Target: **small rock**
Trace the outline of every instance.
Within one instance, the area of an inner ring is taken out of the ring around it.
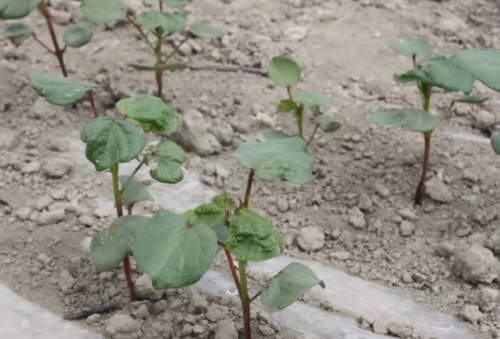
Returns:
[[[100,322],[102,319],[101,315],[96,313],[91,315],[86,319],[86,323],[88,324],[92,324]]]
[[[67,218],[66,217],[65,209],[56,209],[58,210],[49,211],[45,211],[41,213],[37,220],[38,224],[40,225],[44,225],[55,224],[63,221]]]
[[[160,300],[162,295],[162,291],[157,291],[153,286],[151,278],[148,274],[144,274],[135,281],[134,286],[135,291],[138,298],[148,300]]]
[[[367,194],[361,194],[359,198],[358,206],[360,210],[366,213],[373,213],[374,209],[373,208],[373,204],[371,200],[368,196]]]
[[[297,236],[297,240],[299,247],[305,251],[315,251],[319,250],[324,246],[325,242],[325,237],[323,231],[313,226],[309,226],[300,229]]]
[[[480,311],[478,306],[476,305],[465,305],[463,309],[460,314],[461,317],[473,324],[478,324],[479,320],[483,317],[483,313],[481,312]]]
[[[41,167],[41,164],[42,163],[34,161],[36,162],[32,162],[24,164],[21,168],[21,173],[30,174],[39,172]]]
[[[138,339],[142,338],[141,324],[128,315],[122,314],[116,314],[109,319],[109,320],[105,330],[106,335],[114,339]]]
[[[404,220],[403,220],[400,225],[400,233],[402,237],[410,237],[413,233],[415,229],[415,228],[414,224],[408,221]]]
[[[181,337],[185,337],[190,335],[193,334],[193,326],[189,324],[185,323],[181,330]]]
[[[59,25],[67,25],[69,24],[71,19],[71,15],[70,13],[65,11],[57,10],[50,8],[49,7],[51,17],[54,22],[55,23]]]
[[[284,31],[284,35],[288,40],[293,41],[300,41],[304,39],[307,35],[309,30],[307,27],[303,26],[292,26],[288,28]]]
[[[413,279],[411,274],[407,272],[406,272],[404,273],[403,273],[402,277],[402,281],[406,284],[413,283]]]
[[[29,219],[31,213],[31,209],[28,207],[23,207],[18,210],[17,210],[15,214],[18,219],[23,221]]]
[[[402,338],[406,338],[411,337],[413,333],[413,329],[412,326],[405,324],[393,323],[389,323],[387,326],[388,331],[398,337]]]
[[[51,196],[47,194],[37,199],[35,205],[37,210],[41,211],[42,210],[49,206],[53,201],[54,200],[50,197]]]
[[[194,332],[196,336],[197,335],[205,333],[206,331],[205,327],[200,325],[194,325],[193,328],[193,334]]]
[[[73,169],[73,164],[70,160],[62,158],[53,158],[43,163],[42,168],[42,174],[47,177],[52,178],[60,178],[69,173]]]
[[[437,178],[433,178],[425,183],[425,192],[432,200],[443,203],[448,203],[452,202],[454,198],[447,185],[443,182]]]
[[[192,314],[199,314],[207,312],[207,311],[209,304],[207,300],[203,297],[199,295],[194,295],[196,296],[193,296],[188,305],[188,312]]]
[[[329,256],[331,259],[344,261],[350,258],[351,256],[351,254],[349,252],[345,251],[340,251],[338,252],[331,252],[329,255]]]
[[[357,207],[352,207],[348,212],[348,222],[356,229],[360,230],[364,230],[366,226],[366,221],[363,212]]]
[[[64,189],[60,189],[55,191],[54,191],[50,193],[50,195],[53,199],[57,200],[61,200],[65,199],[66,195],[66,191]]]
[[[488,247],[492,250],[494,254],[499,255],[500,255],[500,229],[497,229],[493,234],[488,241]]]
[[[195,110],[189,110],[184,115],[179,127],[178,134],[179,139],[186,149],[191,150],[200,155],[204,155],[204,156],[218,153],[222,150],[222,146],[213,134],[208,133],[207,126],[203,115],[199,112]]]
[[[104,218],[109,216],[109,211],[103,208],[96,208],[93,213],[94,215],[95,216],[99,218]]]
[[[500,294],[498,290],[486,286],[482,286],[480,290],[479,296],[478,299],[479,307],[480,307],[482,311],[487,312],[492,311],[498,304],[499,294]]]
[[[225,319],[229,317],[229,311],[228,307],[221,305],[215,304],[213,304],[208,307],[206,314],[206,318],[212,322],[216,322],[220,320]]]
[[[477,245],[464,252],[457,255],[458,268],[460,271],[464,280],[473,283],[477,283],[481,282],[489,284],[500,276],[500,262],[496,259],[491,251],[483,247]]]
[[[94,225],[95,223],[95,219],[88,215],[83,215],[79,217],[79,221],[84,225],[88,227],[90,227]]]
[[[5,149],[9,149],[13,147],[15,142],[17,138],[17,133],[12,129],[0,127],[0,150]]]
[[[279,199],[276,203],[276,207],[278,210],[279,211],[284,213],[284,212],[288,211],[289,207],[288,201],[287,200],[282,198],[283,199]]]
[[[376,334],[380,334],[383,335],[387,334],[387,328],[389,324],[388,320],[385,318],[379,318],[381,319],[376,319],[373,323],[373,330]]]
[[[442,242],[444,243],[439,244],[436,249],[435,251],[437,255],[441,257],[448,258],[452,255],[453,255],[455,249],[454,245],[447,242]]]
[[[159,301],[154,303],[151,310],[151,313],[155,315],[162,313],[167,307],[167,301],[165,300],[161,300]]]
[[[234,136],[234,132],[232,127],[231,124],[225,122],[220,125],[215,127],[212,129],[212,133],[215,137],[220,143],[220,144],[224,146],[228,146],[232,144],[233,136]]]
[[[417,216],[413,210],[409,208],[405,208],[403,209],[398,211],[398,214],[404,219],[410,221],[415,221],[418,219]]]
[[[43,97],[38,97],[31,109],[32,114],[33,112],[33,117],[36,119],[45,120],[53,118],[59,111],[60,114],[60,110],[47,102]]]
[[[235,326],[234,322],[230,319],[224,319],[226,320],[219,321],[215,330],[215,335],[214,339],[238,339],[238,333]]]
[[[483,110],[481,110],[476,114],[475,119],[476,119],[475,123],[475,127],[479,128],[481,129],[491,125],[495,122],[495,116],[491,113],[487,111]]]
[[[275,334],[275,331],[271,326],[267,325],[259,325],[259,329],[262,334],[266,336],[270,336]]]
[[[384,198],[389,196],[390,194],[390,193],[389,189],[380,183],[376,183],[374,186],[376,192],[379,196]]]
[[[58,284],[61,289],[64,293],[68,293],[72,291],[72,289],[76,282],[76,279],[70,274],[68,270],[63,270],[60,274],[58,280]]]

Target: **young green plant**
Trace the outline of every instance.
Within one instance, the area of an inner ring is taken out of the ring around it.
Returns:
[[[414,198],[414,203],[420,206],[422,202],[422,193],[426,178],[431,147],[431,136],[441,122],[451,118],[452,108],[457,103],[480,104],[487,100],[488,96],[476,95],[471,95],[474,79],[470,74],[458,67],[459,61],[457,56],[431,55],[430,47],[424,39],[416,39],[409,41],[390,41],[388,46],[398,54],[412,57],[413,69],[403,74],[395,74],[393,78],[397,83],[416,83],[421,98],[422,108],[379,110],[371,114],[370,120],[374,123],[384,126],[390,126],[403,127],[415,132],[423,133],[425,144],[424,155],[421,175]],[[463,96],[451,101],[446,112],[439,117],[429,113],[431,98],[434,87],[441,88],[448,92],[462,92]]]
[[[322,130],[326,133],[331,133],[337,131],[341,126],[339,122],[335,121],[332,115],[328,114],[323,114],[321,107],[329,104],[330,100],[328,96],[322,93],[300,91],[296,88],[301,78],[301,74],[302,70],[296,62],[288,58],[279,56],[281,57],[274,57],[269,65],[268,70],[269,76],[277,86],[286,88],[288,97],[280,102],[277,108],[277,113],[288,113],[293,112],[298,128],[298,135],[305,140],[303,122],[305,109],[309,110],[315,118],[315,127],[308,140],[308,145],[312,142],[318,129]]]
[[[57,58],[62,73],[64,77],[68,76],[64,60],[64,55],[68,47],[73,48],[78,48],[88,43],[91,39],[93,35],[92,25],[88,20],[84,19],[77,24],[69,27],[63,32],[62,39],[65,45],[61,48],[58,41],[54,27],[53,21],[48,8],[46,0],[0,0],[0,19],[7,20],[11,20],[20,19],[28,15],[38,8],[39,11],[45,19],[53,45],[52,49],[42,42],[29,26],[21,23],[14,23],[7,26],[6,31],[6,37],[17,47],[21,45],[23,41],[31,37],[49,52]]]
[[[97,172],[110,171],[112,178],[112,185],[117,216],[112,226],[94,236],[91,245],[91,259],[97,270],[102,271],[110,271],[116,268],[123,262],[127,284],[130,294],[131,300],[136,300],[130,265],[129,255],[136,234],[156,219],[131,214],[136,203],[152,199],[146,188],[133,179],[143,165],[153,165],[149,175],[156,180],[165,183],[174,184],[183,180],[183,173],[181,167],[186,160],[185,152],[178,145],[171,141],[162,141],[144,153],[147,138],[138,130],[137,125],[141,127],[144,132],[152,132],[162,135],[168,135],[176,131],[178,124],[178,119],[175,113],[159,98],[148,96],[138,96],[117,102],[117,108],[120,113],[127,117],[127,121],[105,117],[101,117],[91,120],[81,132],[81,139],[86,145],[85,153],[88,160],[93,163]],[[129,176],[119,176],[120,164],[129,162],[138,158],[139,163],[133,173]],[[124,216],[123,207],[127,209],[129,215]]]

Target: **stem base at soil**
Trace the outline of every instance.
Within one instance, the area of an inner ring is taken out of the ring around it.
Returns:
[[[421,176],[416,192],[414,202],[415,200],[415,205],[421,205],[422,203],[423,188],[424,186],[427,173],[430,152],[431,142],[431,133],[424,133],[425,145],[424,157]]]

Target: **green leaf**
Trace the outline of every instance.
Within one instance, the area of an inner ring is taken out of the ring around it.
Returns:
[[[93,36],[93,32],[92,23],[84,19],[77,24],[66,29],[63,34],[63,41],[66,46],[73,48],[78,48],[85,45],[91,40]]]
[[[465,50],[457,53],[456,56],[459,62],[457,67],[467,72],[488,87],[496,91],[500,91],[500,51],[492,50]]]
[[[0,0],[0,19],[6,20],[19,19],[24,17],[28,15],[37,8],[41,0]]]
[[[277,113],[288,113],[294,110],[297,106],[297,105],[293,100],[287,99],[285,100],[281,100],[277,108]]]
[[[162,1],[166,6],[171,7],[180,7],[193,2],[193,0],[152,0],[155,1]]]
[[[324,114],[324,115],[319,116],[316,118],[316,122],[320,124],[320,129],[326,133],[332,133],[340,129],[341,125],[339,122],[335,121],[332,115],[328,114]]]
[[[187,20],[186,14],[182,13],[175,13],[163,12],[156,10],[150,10],[148,11],[142,12],[137,16],[137,20],[140,25],[144,28],[151,29],[153,30],[159,27],[163,28],[166,32],[179,32],[184,30]]]
[[[94,23],[99,24],[107,24],[113,21],[125,20],[126,16],[127,7],[122,0],[83,0],[80,6],[80,9],[87,19]]]
[[[397,109],[393,110],[380,110],[371,114],[370,119],[371,123],[376,123],[383,126],[395,126],[408,128],[410,131],[426,133],[431,132],[438,126],[441,121],[439,118],[419,109]]]
[[[267,130],[262,132],[262,137],[263,137],[265,141],[268,141],[282,139],[293,137],[281,131],[273,130]]]
[[[98,271],[111,271],[119,266],[124,257],[131,251],[136,232],[144,226],[148,222],[150,218],[137,215],[132,215],[130,216],[125,216],[115,220],[115,224],[116,228],[109,229],[101,232],[94,236],[91,243],[91,258],[92,262]]]
[[[218,241],[222,243],[222,244],[226,244],[230,236],[228,231],[226,225],[220,223],[212,227],[212,230],[216,233]]]
[[[271,62],[268,68],[268,72],[270,77],[276,85],[283,87],[294,87],[300,80],[301,74],[301,70],[297,63],[289,58],[283,57],[274,57]]]
[[[155,289],[178,288],[196,283],[209,268],[217,252],[217,235],[205,224],[198,220],[191,224],[185,217],[168,211],[160,211],[141,229],[137,233],[133,248],[134,257],[139,267],[143,269],[151,276]]]
[[[151,157],[156,162],[157,168],[150,171],[150,175],[156,180],[160,182],[174,184],[183,180],[183,174],[181,167],[186,160],[186,156],[184,150],[174,142],[166,140],[160,143],[154,147],[153,146]]]
[[[154,199],[148,191],[142,184],[135,180],[131,180],[122,194],[121,197],[122,204],[125,206],[129,206],[139,202],[146,201],[153,201]],[[122,185],[126,183],[129,177],[130,176],[124,175],[119,177],[119,180]]]
[[[213,198],[212,202],[202,205],[198,207],[194,210],[194,214],[210,227],[214,227],[219,224],[224,222],[225,218],[229,211],[233,210],[236,206],[235,201],[226,193],[222,194]]]
[[[415,55],[422,56],[430,56],[431,52],[430,53],[430,48],[426,40],[422,39],[413,39],[415,40],[401,41],[393,40],[388,42],[389,47],[396,53],[400,55],[411,56]]]
[[[496,132],[491,134],[491,139],[490,139],[492,147],[494,151],[497,155],[500,155],[500,133],[499,133]]]
[[[146,141],[143,135],[139,132],[135,126],[125,121],[117,121],[107,117],[99,117],[90,121],[81,132],[81,139],[86,145],[86,158],[93,163],[97,171],[101,172],[106,170],[119,163],[125,163],[133,159],[139,155],[145,146]]]
[[[195,23],[190,26],[189,31],[196,36],[202,38],[219,38],[223,36],[223,32],[221,27],[215,26],[205,23]]]
[[[95,92],[99,89],[96,84],[85,82],[76,79],[42,74],[38,74],[31,80],[31,87],[36,91],[38,95],[44,98],[49,103],[60,106],[68,106],[76,103],[82,99],[89,91]]]
[[[423,69],[422,81],[430,86],[435,86],[451,92],[461,91],[465,94],[469,94],[472,90],[474,79],[470,74],[458,68],[459,60],[455,57],[449,57],[439,56],[431,59],[431,60]]]
[[[481,104],[488,100],[490,96],[486,95],[468,95],[466,96],[460,97],[459,99],[455,100],[455,102],[460,103],[477,104]]]
[[[297,102],[305,106],[309,110],[316,116],[323,114],[320,110],[321,107],[330,104],[330,98],[326,95],[322,93],[314,92],[303,92],[293,89],[291,92],[293,99]]]
[[[418,68],[409,71],[403,74],[394,74],[393,77],[394,80],[399,83],[405,83],[417,81],[421,79],[423,75],[423,72],[420,66],[417,66]]]
[[[29,38],[32,34],[32,32],[31,28],[21,23],[14,23],[16,24],[11,24],[7,26],[6,31],[6,37],[17,47],[19,47],[22,43],[24,41]]]
[[[146,133],[152,131],[159,134],[168,135],[176,131],[178,127],[178,116],[159,98],[146,95],[140,95],[135,97],[121,100],[116,104],[116,106],[120,112],[141,126]]]
[[[240,166],[256,170],[256,175],[263,180],[274,180],[278,178],[282,180],[302,184],[311,183],[314,179],[312,172],[312,167],[314,159],[307,151],[307,144],[302,138],[296,137],[290,137],[290,138],[265,141],[260,143],[246,143],[239,147],[233,155]]]
[[[280,255],[283,251],[284,247],[282,237],[273,227],[271,221],[244,207],[230,217],[228,230],[230,237],[226,243],[232,253],[240,261],[248,260],[256,262],[264,261]]]
[[[187,65],[178,63],[172,63],[168,64],[164,64],[152,66],[146,66],[133,64],[129,64],[129,66],[138,71],[155,71],[153,72],[162,71],[168,71],[172,72],[185,70],[187,67],[188,69]]]
[[[270,279],[262,291],[260,298],[265,309],[270,312],[277,312],[287,307],[299,298],[312,287],[318,284],[324,289],[325,285],[323,281],[319,280],[312,270],[305,266],[297,263],[292,263],[287,266],[276,276]]]

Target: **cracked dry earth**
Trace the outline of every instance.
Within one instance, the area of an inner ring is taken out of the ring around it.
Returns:
[[[423,144],[422,135],[398,129],[384,129],[371,125],[366,117],[379,107],[416,107],[420,101],[413,87],[395,84],[390,75],[409,69],[411,60],[394,55],[386,46],[388,39],[422,37],[428,39],[438,53],[451,53],[464,48],[500,48],[497,1],[349,0],[330,1],[312,0],[196,0],[185,8],[192,18],[221,24],[226,34],[221,42],[194,40],[182,48],[180,59],[199,65],[230,65],[265,68],[271,57],[282,54],[294,58],[305,68],[302,88],[325,92],[333,99],[329,109],[344,125],[336,134],[318,136],[310,151],[316,156],[314,185],[305,186],[257,181],[252,206],[272,218],[286,241],[285,255],[312,260],[412,295],[414,301],[428,308],[459,317],[477,338],[496,338],[500,336],[500,202],[500,162],[479,128],[500,119],[499,96],[476,83],[475,92],[491,94],[491,99],[481,107],[456,106],[453,119],[434,134],[429,174],[423,206],[415,208],[411,201],[420,173]],[[83,326],[116,338],[237,338],[242,325],[242,315],[237,303],[194,293],[188,288],[155,293],[146,276],[134,269],[134,277],[145,301],[128,304],[123,272],[97,273],[81,244],[84,239],[107,227],[114,217],[103,205],[103,197],[111,197],[110,174],[97,174],[85,161],[78,133],[91,116],[90,104],[86,101],[66,110],[43,102],[29,86],[30,77],[37,72],[58,73],[56,60],[31,40],[16,49],[5,39],[0,37],[0,198],[9,205],[0,207],[0,281],[25,298],[60,315],[75,315],[85,308],[122,301],[123,308],[77,320]],[[251,74],[190,70],[166,75],[166,100],[183,121],[184,128],[177,137],[190,152],[190,160],[205,186],[197,191],[226,191],[242,198],[247,173],[238,167],[230,155],[242,143],[257,138],[261,129],[273,127],[293,134],[295,126],[283,116],[274,115],[276,105],[285,94],[267,78]],[[155,92],[154,76],[131,71],[127,64],[153,62],[135,30],[124,22],[105,28],[100,27],[89,45],[66,54],[70,76],[97,82],[101,88],[96,100],[100,111],[114,116],[114,103],[121,98]],[[299,338],[303,335],[279,331],[266,317],[255,313],[253,327],[258,338]],[[79,21],[72,1],[52,1],[52,14],[59,19],[58,32],[70,21]],[[218,142],[198,143],[190,131],[193,121],[206,124],[201,132],[213,135]],[[445,110],[453,94],[435,93],[431,111]],[[35,13],[23,20],[45,37],[47,33],[41,16]],[[141,204],[141,213],[150,214],[169,205],[152,202]],[[212,269],[226,271],[225,257],[218,255]],[[322,307],[322,302],[307,293],[302,301]],[[365,319],[358,319],[360,327],[383,332]],[[127,1],[134,11],[153,2]],[[251,277],[253,287],[264,284],[258,275]],[[312,131],[314,122],[306,120],[306,134]],[[183,37],[174,35],[167,43],[171,45]],[[412,336],[411,330],[398,336]]]

